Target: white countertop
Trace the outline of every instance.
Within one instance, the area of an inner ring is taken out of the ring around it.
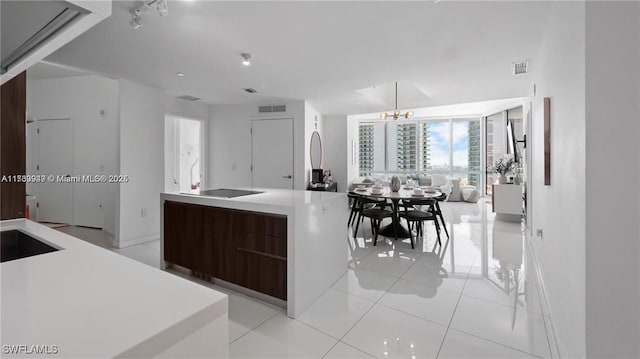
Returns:
[[[1,288],[1,345],[56,345],[59,349],[58,357],[113,357],[120,354],[151,353],[164,351],[158,344],[169,346],[228,312],[228,297],[224,294],[130,259],[28,220],[21,219],[0,222],[1,230],[20,229],[63,250],[6,262],[0,264]]]
[[[163,193],[162,196],[165,200],[173,200],[190,203],[239,209],[243,209],[282,214],[289,214],[299,208],[313,204],[320,204],[324,202],[342,199],[346,201],[346,194],[333,192],[280,189],[271,189],[248,187],[239,187],[234,189],[262,191],[263,193],[242,196],[231,198],[208,196],[175,192],[171,193]]]

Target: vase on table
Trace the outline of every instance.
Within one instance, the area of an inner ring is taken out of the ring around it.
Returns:
[[[507,183],[507,179],[506,174],[500,174],[498,179],[498,183],[501,184],[505,184]]]
[[[401,184],[400,180],[398,176],[393,176],[391,180],[391,182],[390,187],[392,192],[398,192],[400,189]]]

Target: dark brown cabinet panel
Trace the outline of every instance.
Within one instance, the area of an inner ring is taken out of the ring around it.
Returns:
[[[286,258],[275,258],[256,251],[251,251],[239,248],[237,255],[237,284],[244,287],[275,297],[283,300],[287,300],[287,262]]]
[[[206,217],[209,207],[192,205],[174,202],[165,202],[164,207],[164,244],[165,248],[164,252],[165,260],[172,263],[203,273],[209,272],[210,268],[210,257],[207,253],[212,251],[211,243],[206,240],[207,234],[207,226]]]
[[[236,252],[234,238],[234,211],[226,209],[209,207],[207,221],[211,226],[208,235],[208,240],[213,243],[213,251],[211,261],[211,268],[210,275],[232,283],[236,283],[236,273],[235,269],[236,263]]]
[[[262,293],[286,300],[287,282],[287,220],[285,216],[196,205],[167,201],[164,205],[164,229],[165,253],[164,260]]]
[[[236,268],[237,284],[281,299],[286,300],[287,296],[286,290],[287,266],[287,220],[285,216],[269,215],[251,212],[237,212],[234,218],[236,222],[235,238],[237,253],[237,263]]]
[[[7,176],[22,175],[26,174],[26,75],[25,71],[0,87],[0,175]],[[0,219],[25,218],[26,194],[25,183],[21,181],[3,181],[0,185]]]

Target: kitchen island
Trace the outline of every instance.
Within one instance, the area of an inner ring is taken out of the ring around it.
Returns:
[[[13,233],[20,232],[24,241],[26,235],[49,247],[53,247],[56,251],[6,261],[0,264],[1,288],[1,312],[3,357],[111,358],[116,357],[170,357],[174,358],[213,357],[225,357],[228,353],[228,300],[227,295],[125,257],[29,220],[17,219],[0,222],[4,242]]]
[[[259,193],[227,198],[208,195],[165,193],[161,194],[161,253],[165,267],[172,266],[189,270],[192,275],[230,287],[286,307],[288,317],[296,318],[327,290],[347,271],[346,234],[348,210],[346,195],[337,193],[276,189],[244,188]]]

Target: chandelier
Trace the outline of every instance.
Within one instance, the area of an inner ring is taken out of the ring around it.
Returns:
[[[382,112],[381,115],[381,119],[387,119],[392,116],[393,120],[397,120],[398,118],[403,117],[406,119],[410,119],[413,115],[414,114],[412,111],[400,112],[398,109],[398,83],[396,80],[395,85],[395,108],[393,112],[394,113]]]

